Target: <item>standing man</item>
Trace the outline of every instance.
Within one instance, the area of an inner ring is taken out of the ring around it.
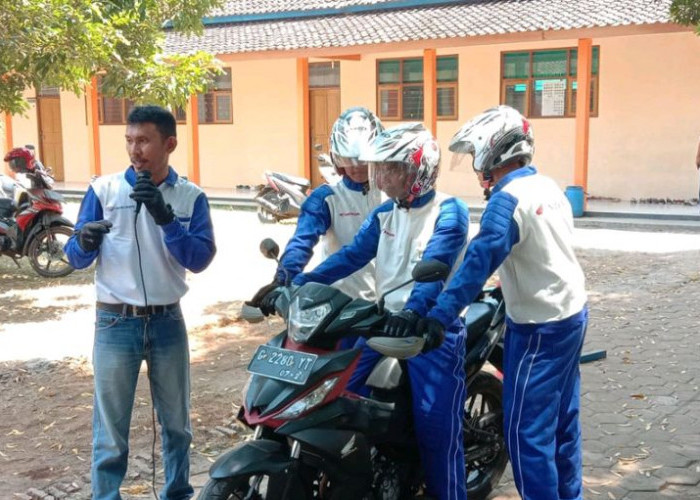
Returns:
[[[304,269],[313,256],[314,249],[321,239],[321,256],[325,259],[352,241],[355,235],[368,215],[381,201],[380,191],[369,187],[367,162],[358,159],[384,129],[380,121],[369,109],[362,107],[351,107],[343,112],[333,125],[330,136],[330,154],[334,169],[341,177],[340,182],[333,186],[325,184],[314,190],[302,206],[295,233],[289,241],[280,259],[280,263],[272,283],[263,287],[249,303],[255,306],[260,306],[265,315],[274,312],[274,302],[279,295],[278,286],[286,285]],[[334,286],[354,298],[361,298],[374,301],[374,263],[372,261]]]
[[[93,352],[94,381],[93,442],[91,474],[93,500],[118,500],[120,486],[127,469],[129,429],[139,369],[143,361],[147,363],[151,394],[161,427],[165,478],[161,499],[178,500],[190,499],[194,493],[189,481],[189,448],[192,436],[189,414],[190,383],[188,338],[179,302],[188,289],[185,280],[186,270],[200,272],[208,266],[216,252],[208,201],[201,189],[178,175],[167,160],[177,145],[175,119],[169,111],[155,106],[134,107],[127,117],[126,147],[132,165],[123,172],[98,178],[90,186],[81,205],[75,232],[64,249],[73,267],[84,268],[97,259],[95,278],[97,299],[95,336]]]
[[[457,132],[449,146],[456,163],[470,157],[479,179],[495,185],[481,220],[480,231],[470,243],[463,262],[447,289],[440,294],[434,307],[417,325],[416,335],[437,334],[445,330],[476,297],[491,274],[498,268],[507,310],[504,362],[504,430],[516,485],[522,498],[528,500],[582,500],[582,454],[579,415],[580,383],[579,360],[586,329],[588,316],[584,274],[574,254],[572,244],[573,220],[571,208],[559,186],[550,178],[540,175],[530,163],[534,152],[534,140],[530,124],[519,112],[509,106],[497,106],[475,117]]]
[[[416,264],[422,260],[437,259],[452,268],[461,256],[467,241],[468,210],[463,201],[435,192],[435,184],[439,171],[440,154],[439,145],[421,123],[409,123],[386,130],[378,135],[371,149],[359,157],[370,164],[370,180],[390,198],[370,213],[352,242],[342,248],[311,271],[297,275],[292,284],[302,285],[308,282],[331,284],[351,274],[376,258],[376,295],[380,296],[403,283],[404,285],[386,296],[386,308],[389,312],[385,327],[388,336],[403,337],[411,335],[416,321],[427,313],[444,286],[444,282],[407,283]],[[465,333],[462,323],[455,320],[446,331],[427,336],[423,353],[407,361],[417,441],[426,478],[427,495],[442,500],[466,500],[466,493],[462,427],[463,405],[466,398],[464,375]],[[349,390],[359,392],[380,356],[360,339],[354,347],[364,349],[348,386]]]

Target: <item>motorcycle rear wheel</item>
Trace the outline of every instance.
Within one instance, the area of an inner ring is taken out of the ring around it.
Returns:
[[[467,495],[470,500],[484,500],[497,485],[507,465],[508,457],[504,439],[503,420],[502,382],[492,374],[484,372],[478,372],[468,387],[468,396],[466,401],[463,426]],[[475,428],[480,432],[491,434],[498,444],[494,443],[485,444],[479,443],[474,443],[470,435],[469,428]],[[485,454],[479,454],[479,458],[469,459],[470,446],[488,446]]]
[[[27,252],[27,256],[33,269],[41,276],[49,278],[65,277],[75,270],[70,264],[63,250],[68,239],[73,233],[72,228],[62,225],[55,225],[42,230],[37,233],[29,244]]]

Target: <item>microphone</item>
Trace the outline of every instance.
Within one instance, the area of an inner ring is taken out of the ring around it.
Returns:
[[[137,174],[137,181],[143,179],[150,180],[152,176],[151,172],[147,170],[143,170],[145,171],[139,171]],[[142,203],[142,201],[138,200],[136,202],[135,215],[138,215],[141,209]]]

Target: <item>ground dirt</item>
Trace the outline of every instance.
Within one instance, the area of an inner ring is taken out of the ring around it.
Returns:
[[[40,498],[42,494],[71,499],[89,498],[89,475],[91,440],[92,384],[90,357],[94,303],[93,270],[87,269],[58,280],[47,280],[35,275],[26,261],[19,270],[10,259],[0,258],[0,473],[0,499]],[[216,213],[217,227],[235,228],[236,234],[220,238],[217,263],[200,276],[189,276],[191,300],[183,305],[190,332],[193,426],[192,465],[193,483],[202,484],[209,466],[221,452],[249,433],[236,419],[250,355],[255,347],[282,328],[277,319],[251,325],[237,320],[242,298],[248,297],[272,275],[274,263],[264,261],[256,252],[259,236],[276,232],[279,241],[285,241],[293,228],[279,225],[259,227],[253,214]],[[583,248],[578,252],[587,277],[593,311],[589,333],[594,345],[603,345],[612,323],[621,321],[615,310],[650,306],[663,293],[682,298],[682,286],[698,289],[698,253],[697,247],[683,252],[654,254]],[[152,413],[146,377],[142,371],[132,418],[129,469],[122,491],[123,499],[151,498]],[[157,485],[163,479],[159,439],[155,447]],[[250,249],[240,244],[241,223],[254,229],[245,230]],[[661,270],[673,268],[673,277]]]

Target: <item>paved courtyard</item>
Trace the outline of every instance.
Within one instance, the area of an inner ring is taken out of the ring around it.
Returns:
[[[584,441],[584,482],[586,499],[700,499],[700,317],[696,311],[700,298],[700,235],[665,232],[648,233],[599,229],[576,229],[576,242],[580,259],[586,273],[591,313],[585,351],[606,350],[607,358],[582,365],[582,418]],[[271,277],[275,264],[257,255],[257,244],[263,236],[272,236],[283,244],[294,229],[290,224],[260,225],[253,212],[214,210],[219,252],[210,270],[190,278],[191,290],[183,304],[191,328],[199,328],[212,317],[205,314],[210,301],[229,302],[244,299]],[[76,329],[74,325],[92,322],[89,298],[84,307],[42,323],[0,324],[0,361],[16,362],[35,358],[90,357],[91,329]],[[87,485],[76,493],[46,483],[26,485],[26,491],[14,498],[49,498],[49,486],[53,497],[71,499],[86,498]],[[518,499],[509,469],[492,499]],[[200,487],[206,479],[207,461],[193,465],[193,483]],[[39,306],[51,294],[47,288],[33,292]],[[65,290],[64,295],[84,293],[75,285]],[[0,452],[11,437],[0,435]],[[125,498],[149,498],[148,492],[142,492]],[[0,485],[4,480],[0,465]],[[0,286],[0,301],[5,290]]]

